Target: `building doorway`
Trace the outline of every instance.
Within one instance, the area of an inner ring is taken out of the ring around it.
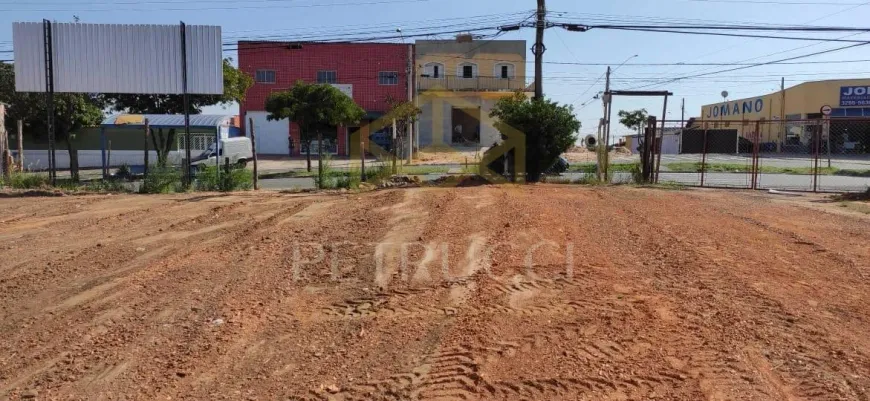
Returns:
[[[452,143],[457,144],[480,145],[480,132],[481,110],[480,106],[475,108],[452,108]]]

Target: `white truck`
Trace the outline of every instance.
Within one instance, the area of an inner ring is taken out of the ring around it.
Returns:
[[[191,163],[192,169],[196,170],[205,166],[215,166],[217,162],[222,167],[225,163],[225,159],[229,158],[231,164],[242,168],[246,167],[248,162],[253,160],[252,144],[250,138],[244,137],[234,137],[220,140],[219,145],[216,150],[214,143],[199,156],[192,158]]]

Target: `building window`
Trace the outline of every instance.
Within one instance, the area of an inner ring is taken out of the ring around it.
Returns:
[[[383,71],[379,73],[379,85],[399,85],[399,76],[398,72],[392,71]]]
[[[337,71],[317,71],[317,82],[320,84],[337,84]]]
[[[255,73],[255,82],[258,83],[272,84],[276,83],[276,72],[273,70],[257,70]]]
[[[424,66],[424,70],[423,75],[426,78],[443,78],[444,74],[444,66],[439,63],[429,63]]]
[[[500,63],[495,65],[494,76],[503,79],[510,79],[514,77],[514,65],[507,63]]]
[[[457,70],[457,76],[461,78],[476,78],[478,75],[478,68],[476,64],[467,62],[459,63]]]

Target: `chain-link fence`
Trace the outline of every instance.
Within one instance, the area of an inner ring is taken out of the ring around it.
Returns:
[[[658,183],[671,182],[689,186],[829,192],[851,192],[866,191],[870,186],[870,119],[864,118],[803,119],[776,120],[712,121],[668,121],[657,123],[655,149],[661,153],[656,154]],[[626,137],[626,147],[636,155],[643,146],[643,135]]]

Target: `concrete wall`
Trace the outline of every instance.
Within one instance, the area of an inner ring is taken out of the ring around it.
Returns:
[[[124,151],[111,151],[110,167],[117,167],[123,164],[134,165],[144,165],[144,151],[138,151],[124,150]],[[48,150],[24,150],[24,156],[25,158],[24,163],[25,169],[38,171],[39,170],[48,170]],[[79,167],[82,169],[97,169],[101,168],[102,162],[101,150],[81,150],[78,152],[79,160]],[[55,155],[58,170],[69,169],[69,153],[65,150],[56,150]],[[177,151],[172,151],[169,155],[169,160],[170,164],[180,164],[181,156]],[[152,164],[156,163],[157,154],[154,150],[149,153],[149,162]],[[14,156],[17,160],[17,152],[13,152]]]

